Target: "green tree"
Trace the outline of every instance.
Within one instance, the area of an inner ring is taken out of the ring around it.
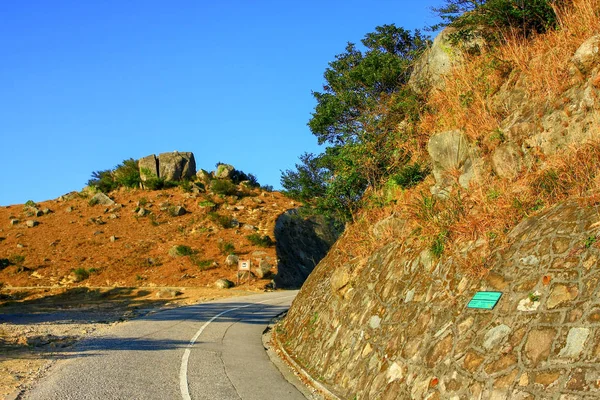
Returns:
[[[336,56],[324,73],[325,82],[322,92],[312,92],[317,104],[308,125],[314,135],[318,138],[319,144],[327,143],[338,145],[362,140],[361,136],[369,122],[367,115],[373,116],[382,97],[388,96],[401,90],[408,81],[414,62],[426,47],[429,39],[418,31],[413,34],[392,24],[375,27],[377,31],[367,34],[361,42],[366,49],[363,53],[354,43],[347,43],[345,52]]]
[[[426,48],[430,40],[418,31],[410,32],[391,24],[376,27],[375,32],[365,34],[361,48],[352,43],[348,43],[343,53],[336,56],[324,73],[325,81],[322,92],[312,92],[317,104],[308,125],[320,144],[328,145],[321,155],[305,154],[299,158],[301,163],[296,165],[296,170],[288,170],[282,173],[281,183],[288,195],[308,203],[320,213],[343,221],[348,220],[357,208],[367,187],[377,185],[385,175],[392,173],[407,161],[408,154],[400,149],[399,143],[406,139],[406,130],[398,130],[400,121],[417,121],[424,101],[407,86],[415,61]]]
[[[431,28],[435,30],[445,26],[452,26],[458,29],[455,38],[459,40],[470,38],[474,36],[482,36],[491,44],[502,41],[506,37],[506,33],[517,34],[526,38],[534,34],[544,33],[548,30],[556,28],[558,22],[554,7],[564,7],[569,5],[570,0],[445,0],[445,6],[431,9],[440,17],[441,22]]]

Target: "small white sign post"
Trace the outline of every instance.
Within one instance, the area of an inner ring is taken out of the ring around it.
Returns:
[[[239,287],[240,281],[240,275],[247,271],[248,274],[248,283],[250,279],[251,267],[251,261],[249,260],[239,260],[238,264],[237,283]]]

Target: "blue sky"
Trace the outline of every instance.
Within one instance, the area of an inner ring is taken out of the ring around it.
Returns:
[[[257,176],[260,183],[279,187],[280,171],[293,168],[302,152],[321,152],[306,124],[315,105],[310,90],[321,91],[325,68],[335,55],[343,52],[347,41],[357,43],[378,25],[393,23],[411,30],[436,22],[430,7],[440,5],[442,1],[275,1],[169,1],[140,0],[74,1],[8,0],[0,2],[0,154],[1,160],[0,205],[47,200],[84,187],[93,171],[112,168],[124,159],[177,150],[194,152],[198,168],[210,170],[220,161]]]

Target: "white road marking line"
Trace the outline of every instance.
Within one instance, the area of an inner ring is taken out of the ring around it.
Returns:
[[[191,340],[184,352],[182,359],[179,376],[180,378],[180,389],[183,400],[191,400],[187,378],[187,373],[188,363],[192,348],[198,338],[209,324],[221,316],[230,312],[244,308],[250,307],[256,305],[265,303],[270,301],[287,299],[296,296],[287,296],[285,297],[281,297],[274,299],[270,299],[229,309],[226,310],[216,315],[202,325]]]

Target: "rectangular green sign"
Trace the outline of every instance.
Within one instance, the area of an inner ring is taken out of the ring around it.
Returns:
[[[480,309],[491,310],[495,307],[499,300],[502,295],[502,292],[488,292],[482,291],[484,292],[477,292],[473,297],[469,303],[468,302],[467,308]]]

